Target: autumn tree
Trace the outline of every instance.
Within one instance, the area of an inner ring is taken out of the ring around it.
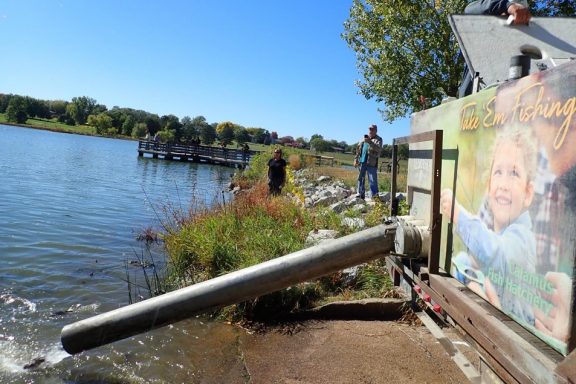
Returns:
[[[228,143],[233,142],[235,129],[235,124],[229,121],[225,121],[227,122],[222,122],[217,125],[216,130],[219,140]]]

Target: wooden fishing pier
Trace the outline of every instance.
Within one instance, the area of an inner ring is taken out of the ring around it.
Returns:
[[[138,153],[141,158],[146,154],[151,155],[152,158],[168,160],[189,161],[200,163],[216,164],[233,167],[244,168],[249,162],[252,156],[258,153],[257,151],[238,149],[233,149],[200,145],[172,144],[161,143],[150,140],[139,140]]]

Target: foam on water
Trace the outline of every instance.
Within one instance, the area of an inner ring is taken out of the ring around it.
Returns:
[[[0,304],[4,304],[9,305],[14,308],[16,312],[22,313],[26,312],[31,313],[36,312],[36,304],[27,299],[16,296],[9,293],[5,293],[0,295]]]

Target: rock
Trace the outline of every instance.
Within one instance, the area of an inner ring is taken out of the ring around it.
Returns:
[[[349,268],[347,268],[341,271],[342,275],[341,279],[344,286],[349,286],[353,284],[356,280],[360,267],[361,266],[357,265]]]
[[[386,203],[390,201],[390,192],[380,192],[378,196],[382,202]],[[400,201],[404,200],[405,199],[405,195],[403,193],[399,192],[396,193],[396,198]]]
[[[338,232],[334,230],[330,230],[322,229],[323,230],[312,231],[309,233],[305,242],[307,246],[312,246],[317,245],[323,242],[335,239],[338,233]]]
[[[313,204],[313,206],[317,207],[318,206],[328,206],[338,201],[339,199],[335,196],[323,196],[316,200]]]
[[[24,365],[23,368],[24,369],[34,369],[38,367],[43,363],[45,362],[45,359],[41,357],[38,357],[34,359],[29,363]]]
[[[329,209],[337,213],[341,213],[342,212],[348,208],[345,201],[339,201],[335,203],[334,203],[329,206]]]
[[[321,207],[327,207],[332,211],[344,217],[346,211],[351,210],[356,214],[363,215],[367,213],[370,208],[374,206],[377,199],[385,203],[390,201],[390,192],[383,192],[378,195],[378,198],[366,200],[354,197],[355,188],[346,186],[341,180],[335,180],[328,176],[320,176],[312,181],[306,178],[307,170],[303,169],[296,172],[295,180],[298,180],[297,184],[301,187],[304,197],[304,208]],[[342,224],[352,229],[362,230],[366,227],[365,221],[362,219],[342,218]],[[395,194],[399,200],[405,199],[405,194],[401,193]]]

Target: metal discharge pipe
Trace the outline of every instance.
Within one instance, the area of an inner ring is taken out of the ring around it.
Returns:
[[[384,256],[394,249],[395,224],[384,224],[302,250],[178,290],[67,325],[61,331],[61,341],[64,348],[70,354],[77,353],[171,324],[210,310],[237,303],[319,277]]]

